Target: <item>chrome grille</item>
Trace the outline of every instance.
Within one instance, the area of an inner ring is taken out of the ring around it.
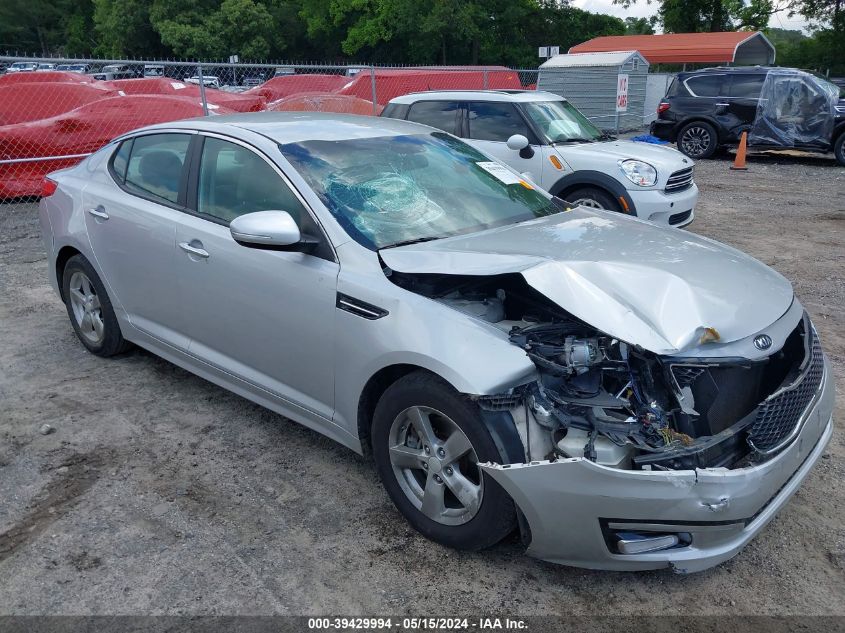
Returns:
[[[774,393],[759,405],[756,417],[748,436],[748,442],[753,448],[763,453],[774,452],[790,441],[798,431],[802,416],[814,397],[822,381],[824,369],[823,353],[815,330],[811,328],[810,360],[803,372],[792,384]]]
[[[694,167],[690,167],[685,169],[677,171],[670,175],[664,190],[667,193],[676,193],[687,189],[692,186]]]

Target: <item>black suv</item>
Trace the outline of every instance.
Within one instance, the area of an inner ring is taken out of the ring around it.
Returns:
[[[721,147],[737,145],[743,131],[748,132],[748,145],[757,149],[792,148],[818,152],[834,152],[839,163],[845,166],[845,100],[839,87],[822,78],[798,70],[763,67],[721,67],[678,73],[657,109],[658,119],[651,123],[651,134],[664,140],[675,142],[682,152],[695,159],[709,158]],[[838,93],[838,99],[831,113],[830,102]],[[768,84],[765,80],[771,71],[772,77]],[[767,93],[761,101],[764,86]]]

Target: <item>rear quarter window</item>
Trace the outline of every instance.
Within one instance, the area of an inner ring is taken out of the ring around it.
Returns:
[[[717,97],[724,94],[723,87],[724,75],[701,75],[688,78],[685,82],[688,89],[693,96],[704,97]]]

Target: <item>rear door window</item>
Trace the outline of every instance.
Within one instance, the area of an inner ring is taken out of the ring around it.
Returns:
[[[160,202],[176,204],[179,197],[180,183],[192,134],[165,133],[136,137],[132,145],[125,174],[125,186],[131,193]]]
[[[693,96],[704,97],[717,97],[724,94],[723,87],[724,75],[701,75],[689,78],[685,82],[686,86]]]
[[[764,74],[736,74],[731,79],[729,96],[734,98],[757,99],[759,98],[766,75]]]
[[[483,102],[471,102],[469,106],[469,139],[505,142],[512,136],[518,134],[531,138],[529,130],[524,120],[516,109],[513,104],[507,103]]]
[[[413,104],[410,108],[408,113],[407,120],[427,125],[441,130],[451,134],[456,134],[456,129],[457,115],[459,111],[459,103],[452,101],[422,101]]]

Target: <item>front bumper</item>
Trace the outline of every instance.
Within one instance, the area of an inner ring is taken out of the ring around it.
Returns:
[[[552,562],[586,568],[614,570],[640,570],[670,567],[681,573],[701,571],[733,557],[775,516],[801,484],[824,451],[831,437],[833,424],[834,386],[829,364],[826,358],[824,378],[813,401],[802,418],[801,431],[793,442],[770,460],[755,466],[731,470],[722,468],[675,471],[627,471],[602,466],[583,458],[575,458],[507,465],[486,464],[481,467],[509,493],[526,518],[532,535],[527,554]],[[620,554],[612,550],[606,536],[610,530],[689,534],[689,543],[665,550],[639,554]]]
[[[662,190],[655,189],[647,190],[628,190],[627,192],[634,203],[637,217],[662,226],[672,226],[680,228],[691,223],[694,218],[694,209],[697,203],[699,190],[694,182],[688,189],[677,193],[666,193]]]

